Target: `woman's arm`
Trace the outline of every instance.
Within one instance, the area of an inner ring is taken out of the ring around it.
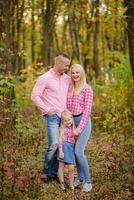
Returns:
[[[84,92],[84,108],[81,120],[78,126],[75,131],[76,131],[75,134],[75,135],[79,135],[82,131],[86,125],[87,122],[89,117],[91,114],[92,105],[93,101],[93,91],[91,87],[89,86],[88,88],[87,86]]]

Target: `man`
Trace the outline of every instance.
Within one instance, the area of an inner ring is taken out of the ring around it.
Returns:
[[[48,140],[48,145],[47,150],[45,153],[45,161],[43,162],[47,163],[48,167],[43,170],[44,178],[56,178],[58,169],[58,163],[57,158],[55,155],[56,149],[57,151],[58,137],[58,130],[60,123],[61,112],[65,110],[66,110],[67,94],[69,86],[70,81],[70,77],[64,73],[69,69],[70,63],[70,58],[65,54],[60,54],[55,58],[55,62],[53,67],[47,72],[38,78],[36,83],[33,89],[31,97],[32,100],[35,104],[42,112],[44,119],[45,126]]]

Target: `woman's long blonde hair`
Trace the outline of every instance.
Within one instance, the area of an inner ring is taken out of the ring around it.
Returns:
[[[62,112],[61,115],[61,124],[59,130],[59,138],[64,140],[65,125],[65,120],[66,118],[70,118],[72,121],[72,128],[74,131],[75,127],[73,116],[70,111],[66,110]]]
[[[84,69],[80,64],[73,64],[70,69],[70,75],[71,73],[73,68],[76,67],[80,72],[81,77],[79,86],[76,88],[75,86],[75,82],[72,80],[71,82],[70,91],[72,95],[75,94],[79,94],[80,92],[84,87],[86,83],[86,77]],[[77,92],[76,90],[77,88]]]

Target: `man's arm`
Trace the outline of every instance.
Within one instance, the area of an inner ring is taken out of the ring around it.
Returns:
[[[37,80],[35,85],[32,91],[31,98],[31,99],[34,103],[40,110],[44,112],[44,114],[47,114],[49,112],[50,108],[51,107],[46,106],[42,100],[42,98],[41,98],[43,93],[46,88],[46,81],[44,77],[39,77]]]

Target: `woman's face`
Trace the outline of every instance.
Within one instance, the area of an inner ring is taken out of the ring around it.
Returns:
[[[81,78],[81,74],[79,69],[74,66],[71,71],[71,77],[74,82],[79,82]]]

